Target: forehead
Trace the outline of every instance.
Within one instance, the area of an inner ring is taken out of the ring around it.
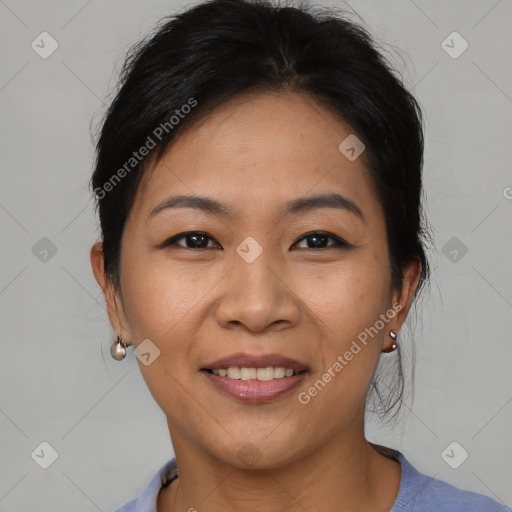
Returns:
[[[295,93],[263,93],[240,97],[223,104],[212,113],[189,127],[173,142],[159,162],[146,172],[139,188],[135,207],[147,215],[154,206],[172,193],[182,193],[214,196],[231,205],[240,215],[259,213],[264,204],[274,203],[278,206],[296,196],[335,192],[351,199],[365,209],[380,209],[367,166],[365,153],[351,162],[339,149],[340,144],[354,133],[349,125],[309,97]]]

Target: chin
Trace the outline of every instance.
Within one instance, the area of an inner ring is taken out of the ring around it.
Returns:
[[[291,439],[271,439],[266,433],[259,436],[251,436],[241,434],[232,438],[227,436],[225,440],[226,444],[222,447],[216,440],[214,445],[209,451],[217,459],[227,465],[240,470],[268,470],[280,468],[301,457],[297,443]]]

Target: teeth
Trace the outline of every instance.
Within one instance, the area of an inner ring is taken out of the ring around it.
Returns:
[[[274,370],[274,378],[281,378],[285,377],[286,372],[285,368],[281,367],[275,367]]]
[[[244,367],[240,368],[240,379],[243,380],[247,380],[256,379],[257,375],[257,370],[254,368],[247,368]]]
[[[225,369],[216,369],[211,371],[216,375],[237,380],[251,380],[268,381],[285,377],[290,377],[297,373],[293,369],[281,367],[273,367],[271,366],[264,368],[231,367]]]
[[[269,381],[274,379],[274,368],[272,367],[269,367],[265,368],[258,368],[256,374],[256,376],[257,380],[264,381]]]
[[[227,369],[227,376],[232,379],[240,379],[241,375],[240,374],[240,368],[236,367],[231,367]]]

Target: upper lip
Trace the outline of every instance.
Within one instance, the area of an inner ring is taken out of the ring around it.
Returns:
[[[273,367],[280,367],[289,368],[298,371],[308,370],[308,366],[296,360],[278,353],[271,353],[258,356],[244,353],[237,353],[230,355],[206,364],[201,368],[202,370],[211,369],[209,370],[224,369],[232,367],[260,368]]]

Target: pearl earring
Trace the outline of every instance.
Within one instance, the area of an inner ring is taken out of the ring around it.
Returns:
[[[394,351],[397,347],[398,345],[399,344],[394,342],[390,345],[392,346],[381,351],[385,353],[390,353]],[[397,340],[397,335],[394,331],[390,331],[389,335],[393,340]]]
[[[126,355],[126,349],[127,345],[123,343],[123,339],[121,334],[117,334],[117,340],[113,343],[110,349],[111,356],[115,359],[115,360],[120,361],[124,359]]]

